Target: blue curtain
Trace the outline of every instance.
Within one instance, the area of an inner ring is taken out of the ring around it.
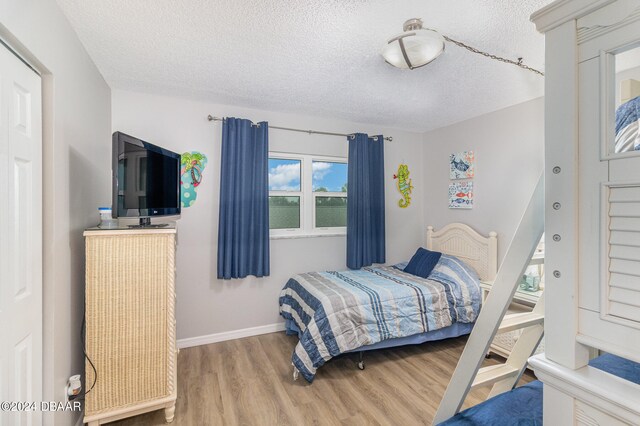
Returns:
[[[384,139],[382,135],[375,137],[369,137],[365,134],[358,133],[353,137],[349,137],[348,172],[347,223],[347,266],[352,269],[356,269],[376,263],[385,263],[385,208],[384,185]]]
[[[254,124],[247,119],[226,118],[223,124],[221,164],[217,275],[219,279],[243,278],[249,275],[260,277],[269,276],[269,227],[268,204],[268,122]]]

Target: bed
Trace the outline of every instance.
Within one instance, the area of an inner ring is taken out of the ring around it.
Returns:
[[[621,105],[616,111],[616,121],[615,152],[617,153],[640,150],[640,95]]]
[[[542,382],[536,380],[487,400],[480,404],[464,410],[445,422],[439,424],[438,426],[480,426],[543,425],[543,387]],[[590,366],[622,379],[640,385],[640,364],[611,354],[605,354],[589,361]],[[596,424],[595,423],[580,423],[583,424]]]
[[[427,279],[404,272],[405,263],[388,266],[376,265],[354,271],[336,271],[314,272],[296,275],[287,282],[280,295],[280,314],[285,318],[287,334],[298,334],[299,340],[292,356],[295,380],[300,373],[307,381],[312,382],[317,369],[330,359],[343,353],[393,347],[460,336],[470,332],[480,309],[481,295],[479,280],[494,280],[497,269],[497,238],[493,231],[486,238],[464,224],[453,223],[436,232],[430,225],[427,229],[427,249],[444,253]]]

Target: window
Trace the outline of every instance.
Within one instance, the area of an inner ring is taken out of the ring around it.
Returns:
[[[334,234],[346,234],[347,206],[347,159],[278,153],[269,153],[269,203],[270,227],[272,236],[292,236]]]
[[[299,229],[301,225],[302,186],[301,185],[301,169],[302,159],[269,158],[269,211],[270,229]]]
[[[347,212],[347,163],[324,161],[312,161],[312,184],[314,200],[314,228],[346,228]]]

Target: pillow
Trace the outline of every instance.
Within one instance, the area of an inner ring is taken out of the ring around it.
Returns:
[[[440,259],[442,253],[427,250],[421,247],[417,250],[403,271],[423,278],[428,277]]]

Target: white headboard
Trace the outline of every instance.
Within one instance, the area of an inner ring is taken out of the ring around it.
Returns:
[[[439,231],[434,231],[433,226],[427,226],[427,249],[437,251],[458,257],[468,265],[474,268],[479,275],[482,281],[493,281],[497,273],[497,232],[490,232],[488,237],[484,237],[465,224],[459,223],[452,223],[447,225]]]

